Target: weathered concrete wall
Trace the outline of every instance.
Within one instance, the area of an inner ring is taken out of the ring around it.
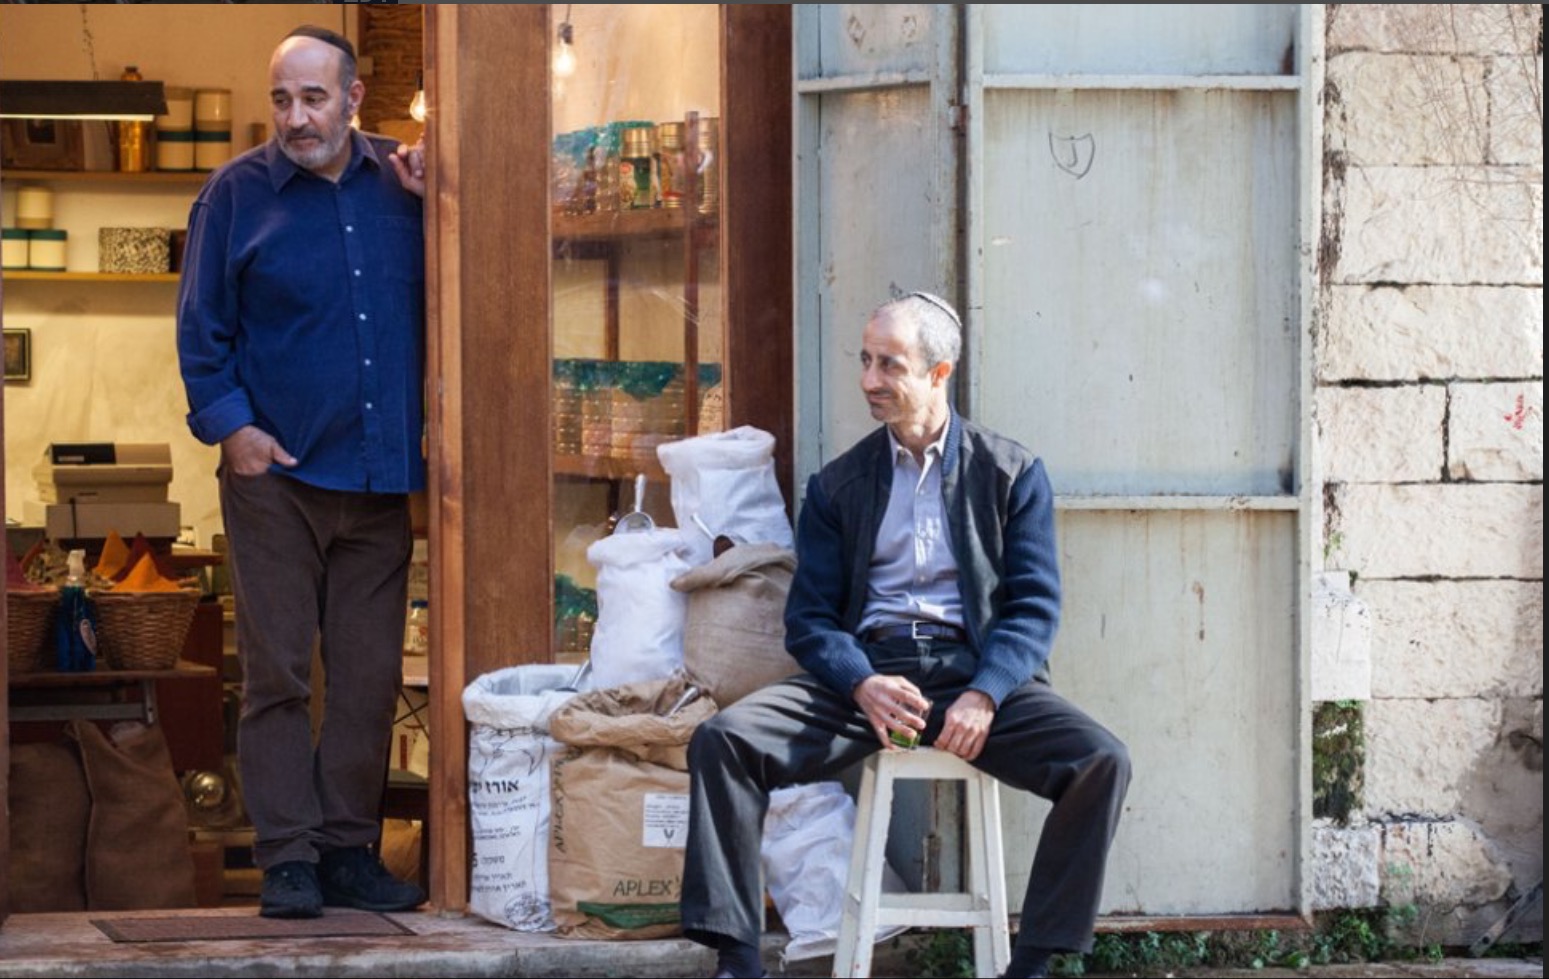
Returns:
[[[1315,698],[1365,700],[1363,803],[1348,822],[1321,819],[1314,833],[1314,906],[1320,909],[1382,905],[1414,911],[1408,937],[1417,943],[1470,944],[1542,877],[1543,511],[1543,259],[1541,6],[1511,4],[1448,5],[1328,5],[1326,47],[1324,220],[1314,360],[1317,461],[1326,503],[1325,568],[1351,574],[1354,605],[1321,586],[1312,684]],[[1349,633],[1350,622],[1370,623],[1368,661],[1316,649]],[[1541,912],[1516,939],[1541,939]]]

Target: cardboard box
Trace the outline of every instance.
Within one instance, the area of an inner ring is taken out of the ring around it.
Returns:
[[[179,532],[180,506],[174,502],[70,503],[51,504],[27,499],[24,503],[24,519],[29,524],[43,526],[47,537],[52,540],[71,539],[101,539],[116,531],[126,541],[142,533],[149,538],[176,538]]]

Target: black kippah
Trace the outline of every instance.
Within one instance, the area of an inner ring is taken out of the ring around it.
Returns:
[[[291,31],[285,38],[300,37],[305,37],[319,40],[330,45],[343,52],[353,64],[356,59],[355,50],[351,42],[341,34],[328,28],[314,25],[302,25]]]

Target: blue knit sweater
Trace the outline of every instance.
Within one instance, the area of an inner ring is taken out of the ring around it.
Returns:
[[[980,657],[972,685],[997,703],[1030,677],[1048,680],[1048,661],[1060,614],[1060,586],[1053,516],[1053,492],[1042,462],[1021,445],[952,413],[942,468],[942,489],[969,641]],[[833,689],[846,695],[875,670],[856,632],[864,612],[867,576],[877,531],[885,513],[892,477],[890,446],[885,428],[879,428],[811,477],[797,525],[796,546],[798,560],[785,611],[786,647],[801,666]]]

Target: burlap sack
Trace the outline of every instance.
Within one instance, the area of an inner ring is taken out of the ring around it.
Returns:
[[[158,725],[119,725],[112,740],[90,721],[74,720],[67,724],[66,735],[77,742],[93,805],[86,840],[85,877],[88,910],[114,910],[193,907],[196,903],[195,870],[190,847],[187,814],[163,731]]]
[[[785,651],[784,608],[796,562],[794,550],[768,542],[740,544],[727,549],[720,556],[681,575],[671,582],[672,588],[688,595],[683,641],[685,668],[723,709],[757,689],[801,671],[795,660]]]
[[[12,913],[81,911],[86,909],[85,860],[87,830],[91,812],[91,798],[79,757],[73,744],[39,743],[12,745],[9,781],[10,832],[9,890]]]
[[[556,936],[586,939],[655,939],[681,934],[680,898],[688,808],[687,744],[695,728],[717,711],[713,701],[702,695],[673,711],[689,687],[689,679],[679,674],[664,680],[630,684],[577,695],[550,716],[550,735],[568,747],[554,759],[551,772],[552,806],[550,820],[549,889]]]

